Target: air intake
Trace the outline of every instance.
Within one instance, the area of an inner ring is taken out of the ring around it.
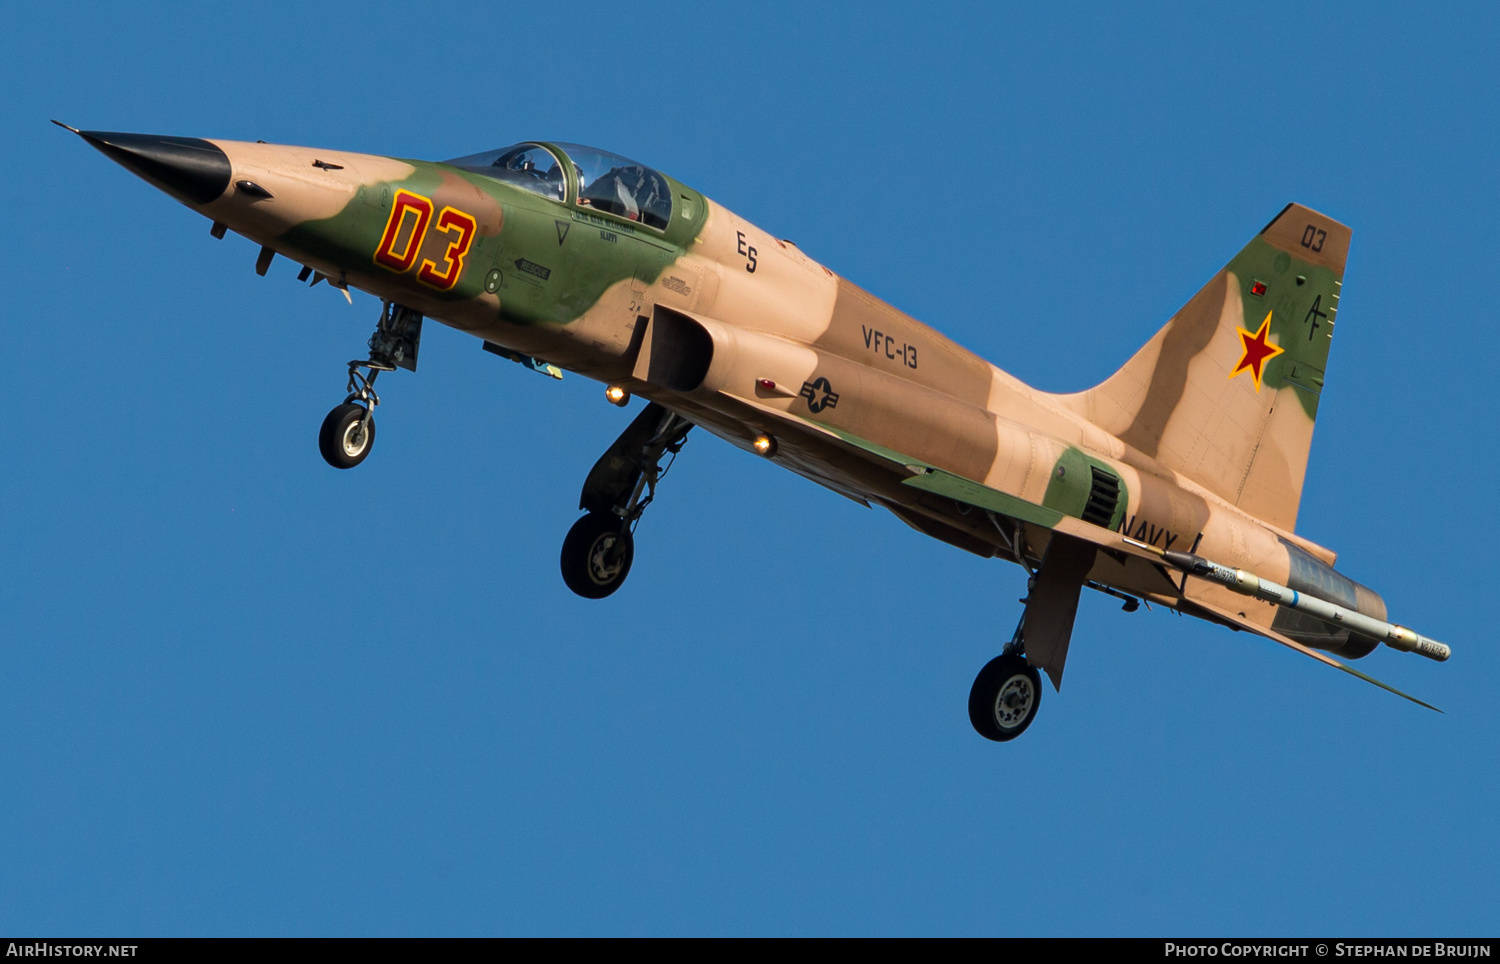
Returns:
[[[1096,466],[1090,466],[1092,482],[1088,500],[1081,516],[1082,520],[1108,529],[1114,516],[1119,501],[1119,479],[1111,473]]]

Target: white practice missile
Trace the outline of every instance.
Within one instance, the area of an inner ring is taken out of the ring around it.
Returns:
[[[1301,593],[1243,570],[1230,568],[1190,553],[1157,550],[1166,562],[1186,573],[1218,583],[1238,593],[1283,606],[1370,638],[1379,640],[1397,650],[1416,653],[1437,661],[1446,661],[1451,655],[1451,648],[1404,627],[1368,616],[1316,597]]]

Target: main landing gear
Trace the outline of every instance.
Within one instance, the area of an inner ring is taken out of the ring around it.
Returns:
[[[318,438],[320,453],[330,466],[340,469],[351,469],[363,462],[373,447],[375,436],[374,408],[381,402],[373,387],[379,373],[403,367],[415,373],[423,315],[393,302],[384,302],[377,328],[368,341],[369,357],[365,360],[351,360],[348,364],[347,396],[343,402],[330,411],[323,421]]]
[[[1016,738],[1027,729],[1036,716],[1040,706],[1042,691],[1040,673],[1025,659],[1022,633],[1025,619],[1024,614],[1014,635],[1001,654],[984,666],[972,685],[968,706],[971,723],[980,735],[992,741],[1003,742]]]
[[[1045,671],[1057,689],[1060,685],[1081,591],[1098,553],[1093,545],[1053,531],[1038,569],[1030,576],[1024,612],[1008,645],[980,671],[971,688],[968,706],[971,723],[980,735],[995,742],[1006,742],[1020,736],[1036,717],[1043,694],[1039,669]],[[1014,543],[1016,559],[1025,564],[1026,556],[1019,529]]]
[[[653,499],[656,483],[665,475],[693,425],[690,421],[654,403],[647,406],[595,464],[584,484],[579,507],[587,512],[572,526],[563,543],[560,562],[564,582],[576,595],[592,599],[604,598],[617,590],[628,575],[633,559],[633,530],[643,512]]]

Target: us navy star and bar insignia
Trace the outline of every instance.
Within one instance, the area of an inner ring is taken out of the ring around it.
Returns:
[[[839,394],[834,391],[830,381],[824,377],[820,377],[815,380],[803,383],[799,396],[806,400],[810,411],[815,414],[827,409],[835,408],[839,400]]]
[[[1258,330],[1253,333],[1237,326],[1237,330],[1242,344],[1243,354],[1237,365],[1231,372],[1228,378],[1232,379],[1247,370],[1251,372],[1256,392],[1260,392],[1265,364],[1271,359],[1284,352],[1284,348],[1268,343],[1270,322],[1273,312],[1268,312]]]

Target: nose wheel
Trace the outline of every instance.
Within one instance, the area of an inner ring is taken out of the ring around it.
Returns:
[[[350,469],[362,463],[371,451],[375,437],[374,408],[381,403],[373,387],[376,376],[382,371],[394,370],[374,360],[349,362],[349,392],[344,402],[332,409],[324,419],[318,435],[319,452],[329,465],[338,469]],[[368,376],[359,368],[370,368]]]
[[[375,436],[375,424],[371,408],[352,402],[347,402],[333,408],[325,418],[319,432],[319,450],[326,462],[335,468],[348,469],[359,465],[371,451]]]
[[[399,367],[415,371],[423,315],[391,302],[385,302],[376,330],[369,340],[370,358],[348,362],[347,394],[344,401],[329,412],[320,428],[318,440],[320,454],[330,466],[340,469],[350,469],[362,463],[371,451],[375,437],[374,410],[381,402],[373,386],[379,374]]]

